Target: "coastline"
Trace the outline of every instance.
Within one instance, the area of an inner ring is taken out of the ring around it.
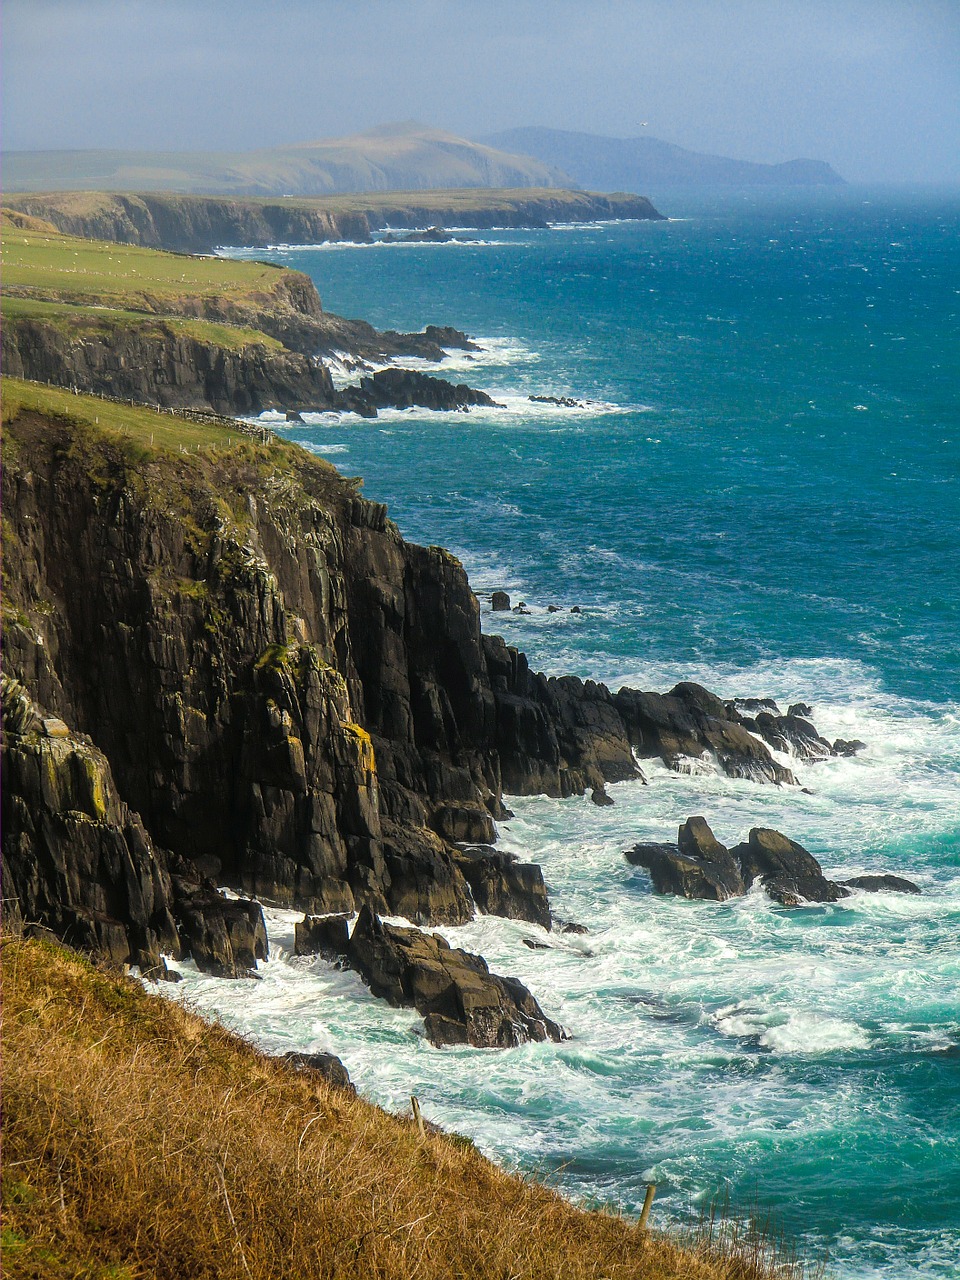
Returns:
[[[778,1034],[776,1024],[771,1025],[771,1027],[764,1027],[763,1023],[759,1023],[753,1022],[755,1036],[762,1038],[765,1036],[771,1037],[771,1044],[767,1045],[768,1050],[778,1043],[783,1044],[787,1043],[783,1039],[783,1032]],[[742,1020],[738,1014],[734,1014],[722,1020],[724,1027],[730,1027],[730,1032],[724,1032],[724,1034],[733,1034],[732,1030],[736,1023]],[[805,694],[809,691],[802,685],[797,685],[796,690],[797,694]],[[522,627],[526,626],[526,621],[522,617],[515,622],[515,627]],[[530,951],[531,960],[539,960],[538,953]],[[721,831],[721,835],[726,836],[730,835],[730,829],[726,828]],[[797,1027],[797,1032],[801,1037],[804,1034],[809,1034],[809,1032],[803,1032],[803,1028]],[[748,690],[743,691],[751,691],[755,692],[760,690],[753,686]],[[813,801],[810,801],[810,812],[813,812],[814,806]],[[690,910],[698,909],[695,904],[690,904]],[[744,1028],[741,1028],[740,1035],[744,1034]],[[767,687],[763,686],[763,692],[767,691]],[[878,741],[878,739],[872,739],[872,741]],[[592,812],[588,807],[588,813]],[[884,917],[878,916],[878,920]],[[785,829],[791,829],[789,826]],[[780,1035],[780,1039],[776,1038]]]
[[[389,228],[428,227],[440,224],[473,229],[543,227],[549,222],[595,221],[603,219],[664,219],[645,196],[545,189],[495,190],[471,188],[458,191],[429,191],[300,198],[191,196],[160,193],[122,194],[89,192],[57,193],[4,193],[4,203],[21,213],[48,221],[65,234],[184,253],[211,253],[220,245],[243,245],[254,249],[279,243],[302,244],[344,241],[369,242],[373,232]]]

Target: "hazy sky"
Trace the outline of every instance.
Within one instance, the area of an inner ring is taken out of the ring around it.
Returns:
[[[385,122],[412,118],[470,136],[529,123],[623,136],[645,133],[691,148],[769,162],[799,157],[826,159],[850,180],[960,181],[960,0],[526,0],[3,0],[3,146],[9,148],[244,149],[348,133]]]

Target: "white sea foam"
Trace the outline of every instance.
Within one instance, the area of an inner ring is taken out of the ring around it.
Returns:
[[[231,246],[218,246],[215,251],[216,256],[233,259],[249,259],[256,260],[266,252],[282,256],[312,252],[363,250],[422,250],[524,246],[525,241],[476,238],[453,238],[442,241],[414,241],[374,239],[367,241],[335,240],[312,243],[299,243],[281,242],[254,249]]]
[[[855,1022],[835,1017],[823,1017],[811,1012],[799,1014],[788,1011],[759,1009],[748,1005],[736,1005],[718,1011],[713,1017],[713,1024],[722,1035],[755,1040],[760,1046],[769,1050],[789,1054],[815,1054],[867,1048],[871,1042],[868,1033]]]
[[[444,348],[445,356],[440,362],[414,356],[398,356],[382,362],[359,361],[348,352],[336,352],[322,357],[330,372],[336,386],[342,386],[355,381],[359,374],[375,372],[390,367],[396,367],[446,376],[453,373],[471,373],[478,369],[506,367],[534,363],[540,360],[540,354],[516,338],[483,336],[473,340],[480,350],[468,352],[458,348]]]

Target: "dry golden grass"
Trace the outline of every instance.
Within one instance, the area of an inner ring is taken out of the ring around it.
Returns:
[[[755,1280],[773,1273],[741,1256],[725,1262],[651,1235],[614,1216],[578,1210],[549,1189],[502,1172],[456,1136],[432,1134],[421,1140],[414,1125],[260,1054],[240,1039],[125,979],[97,972],[85,961],[44,942],[11,938],[4,942],[4,1271],[7,1277],[188,1280],[304,1280],[367,1277],[398,1280],[595,1278],[661,1280]]]

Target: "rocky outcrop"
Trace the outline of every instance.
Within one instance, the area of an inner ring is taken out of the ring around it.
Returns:
[[[717,840],[703,817],[691,817],[680,827],[676,844],[638,844],[624,854],[628,861],[649,870],[656,892],[696,899],[720,901],[743,895],[745,887],[740,868],[728,849]]]
[[[296,1070],[317,1075],[328,1083],[338,1088],[356,1092],[346,1068],[340,1058],[331,1053],[305,1053],[292,1051],[283,1054],[283,1060]]]
[[[717,840],[703,817],[691,817],[680,827],[677,844],[639,844],[624,853],[627,860],[648,870],[656,892],[717,901],[742,895],[753,883],[759,883],[771,898],[785,906],[795,907],[807,902],[836,902],[848,896],[850,889],[920,893],[920,889],[910,881],[891,875],[865,875],[835,882],[826,878],[818,861],[807,850],[775,830],[758,828],[752,829],[747,840],[729,850]]]
[[[551,926],[551,913],[541,868],[535,864],[521,862],[515,854],[487,846],[464,846],[458,855],[457,864],[469,886],[476,906],[481,912],[536,923],[549,930]]]
[[[804,902],[835,902],[847,896],[849,891],[841,885],[825,878],[819,862],[800,845],[773,829],[756,828],[750,831],[748,840],[732,849],[731,853],[740,863],[744,882],[748,887],[758,880],[770,897],[786,906],[797,906]]]
[[[403,233],[395,233],[389,232],[382,237],[383,243],[447,243],[453,239],[452,234],[446,231],[442,227],[434,225],[427,228]]]
[[[183,877],[173,876],[173,885],[175,898],[174,911],[182,946],[201,970],[219,977],[236,978],[256,976],[257,961],[267,959],[268,943],[262,909],[259,903],[248,899],[223,897],[211,882],[199,882]]]
[[[451,411],[467,409],[474,406],[499,407],[489,395],[462,384],[455,385],[445,380],[418,372],[394,367],[390,367],[360,379],[359,386],[344,388],[338,397],[341,407],[357,412],[366,417],[376,416],[377,410],[389,407],[404,408],[416,406],[432,410]]]
[[[349,915],[344,912],[323,916],[306,916],[303,921],[295,923],[295,952],[296,956],[320,955],[328,959],[335,959],[346,955],[349,947]]]
[[[761,711],[754,720],[744,719],[742,723],[750,730],[757,733],[775,750],[792,755],[802,761],[815,761],[827,758],[836,753],[830,743],[819,734],[807,718],[791,713],[781,716]]]
[[[529,991],[516,979],[491,974],[483,958],[452,947],[440,936],[384,924],[366,907],[362,909],[351,939],[349,958],[375,994],[398,1006],[414,1006],[424,1017],[427,1035],[434,1045],[469,1044],[483,1048],[504,1048],[530,1041],[565,1039],[563,1029],[545,1015]]]
[[[551,678],[530,671],[526,656],[494,636],[482,636],[483,651],[492,697],[493,720],[491,725],[504,789],[515,794],[540,793],[560,797],[575,794],[639,776],[625,726],[605,685],[572,677]]]
[[[795,781],[792,771],[775,761],[765,746],[754,737],[734,709],[698,684],[683,681],[664,695],[621,689],[613,701],[625,725],[629,743],[641,758],[660,757],[670,767],[682,772],[693,772],[715,764],[729,776],[764,782],[791,783]]]

